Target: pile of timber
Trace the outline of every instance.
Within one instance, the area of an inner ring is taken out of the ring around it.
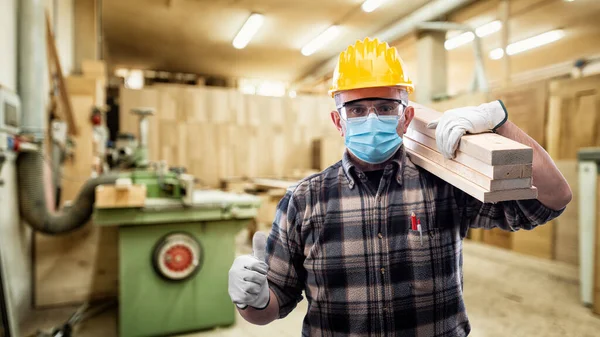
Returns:
[[[412,162],[482,202],[497,202],[511,200],[533,199],[537,198],[537,190],[532,184],[532,166],[533,152],[532,148],[494,133],[488,133],[472,135],[466,135],[462,137],[454,159],[445,159],[437,148],[434,129],[428,129],[427,124],[443,114],[413,102],[410,103],[415,109],[415,115],[404,137],[404,143]]]

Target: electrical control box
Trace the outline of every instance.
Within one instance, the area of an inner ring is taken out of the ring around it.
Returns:
[[[21,122],[21,106],[19,97],[14,93],[0,86],[0,151],[8,149],[10,144],[16,135],[20,132]]]

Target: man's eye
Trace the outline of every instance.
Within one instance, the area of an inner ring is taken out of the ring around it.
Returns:
[[[350,114],[355,115],[363,115],[365,112],[365,108],[361,107],[351,107],[349,110]]]
[[[389,113],[394,111],[395,109],[393,105],[384,105],[377,107],[377,110],[382,113]]]

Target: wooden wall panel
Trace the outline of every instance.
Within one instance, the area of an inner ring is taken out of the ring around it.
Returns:
[[[494,91],[489,94],[489,100],[500,99],[505,105],[509,115],[509,119],[541,145],[545,147],[546,104],[547,105],[547,82],[539,82],[537,83],[520,86],[502,90]]]
[[[548,113],[547,142],[547,149],[553,159],[576,159],[578,150],[582,147],[600,146],[600,75],[582,78],[554,81],[550,84],[550,93]]]
[[[234,176],[257,177],[286,177],[299,170],[311,169],[311,145],[313,140],[327,134],[337,135],[337,131],[331,123],[329,113],[334,106],[332,98],[320,96],[300,96],[292,99],[288,97],[277,98],[242,94],[235,90],[219,88],[196,88],[177,85],[158,85],[140,90],[121,89],[121,132],[131,132],[137,136],[137,117],[128,112],[132,107],[147,106],[156,107],[156,115],[150,118],[150,160],[166,160],[170,166],[184,166],[208,186],[217,187],[220,179]]]

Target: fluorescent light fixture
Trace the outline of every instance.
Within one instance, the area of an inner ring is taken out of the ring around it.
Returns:
[[[340,29],[338,25],[333,25],[319,35],[307,44],[301,49],[301,53],[306,56],[312,55],[314,53],[332,40],[339,34]]]
[[[244,24],[236,36],[233,41],[233,46],[237,49],[242,49],[246,47],[250,41],[254,36],[262,25],[264,21],[264,15],[256,13],[252,13]]]
[[[514,55],[522,52],[528,50],[554,42],[560,39],[565,36],[564,31],[559,29],[551,31],[529,38],[513,43],[508,45],[506,49],[506,54],[510,55]],[[500,48],[496,48],[490,52],[489,57],[495,60],[502,58],[504,55],[504,51]]]
[[[373,11],[379,7],[382,4],[387,0],[365,0],[361,7],[363,11],[369,13]]]
[[[508,55],[512,55],[544,45],[545,45],[558,40],[562,38],[565,34],[563,30],[554,30],[530,38],[513,43],[507,46],[506,52]]]
[[[489,57],[494,60],[496,60],[501,59],[504,55],[504,50],[501,48],[496,48],[490,52]]]
[[[480,37],[484,37],[499,31],[502,27],[502,22],[498,20],[496,20],[489,23],[483,25],[479,27],[475,30],[477,36]]]
[[[444,46],[446,50],[451,50],[470,42],[474,40],[474,34],[471,32],[466,32],[459,35],[449,39],[445,41]]]
[[[475,35],[471,32],[464,32],[464,33],[446,40],[444,46],[446,50],[451,50],[468,43],[474,40]],[[479,37],[484,37],[494,33],[498,31],[502,28],[502,21],[496,20],[475,28],[475,34]]]
[[[130,70],[125,80],[124,84],[126,88],[133,89],[142,89],[144,86],[144,75],[142,70]]]

